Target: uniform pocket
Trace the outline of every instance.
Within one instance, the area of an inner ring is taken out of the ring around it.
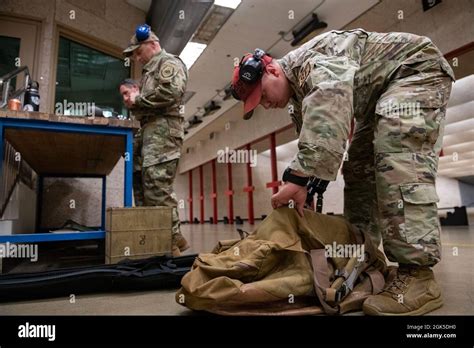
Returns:
[[[444,107],[449,96],[449,84],[444,83],[450,78],[443,77],[444,81],[436,76],[431,81],[428,77],[425,81],[416,81],[415,77],[401,81],[394,82],[388,91],[381,97],[376,106],[377,123],[375,143],[377,152],[399,152],[403,151],[414,152],[422,152],[427,145],[434,146],[438,138],[437,134],[444,114]]]
[[[439,238],[439,224],[436,204],[439,200],[434,184],[424,183],[414,183],[410,184],[401,184],[400,188],[403,201],[403,208],[405,221],[404,226],[400,228],[400,234],[405,236],[406,242],[412,244],[418,244],[422,242],[427,243],[436,243]]]
[[[169,118],[159,117],[157,119],[151,122],[147,123],[143,130],[143,148],[142,152],[143,158],[143,167],[147,167],[159,163],[165,162],[179,158],[183,139],[179,137],[172,136]],[[179,136],[180,134],[175,132],[175,134]]]
[[[183,139],[184,137],[183,119],[179,117],[168,117],[166,118],[168,125],[171,138],[172,137]]]

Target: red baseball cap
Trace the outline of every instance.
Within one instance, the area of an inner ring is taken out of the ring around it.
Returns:
[[[262,88],[261,77],[255,83],[250,83],[240,79],[240,66],[255,55],[248,53],[242,59],[239,65],[234,68],[233,76],[232,81],[232,94],[236,99],[244,102],[244,113],[243,117],[245,121],[252,117],[254,109],[258,106],[261,100],[262,94]],[[271,62],[273,58],[265,53],[261,59],[263,69]]]

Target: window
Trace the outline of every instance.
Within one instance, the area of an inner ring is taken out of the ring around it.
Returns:
[[[122,60],[60,36],[58,55],[56,86],[55,113],[74,115],[87,115],[90,111],[90,107],[95,106],[105,111],[109,111],[117,115],[128,116],[128,111],[124,106],[118,88],[119,83],[124,79],[130,76],[130,68],[125,66]]]
[[[0,77],[18,68],[19,67],[15,65],[19,56],[20,48],[20,39],[11,37],[4,36],[0,36],[0,45],[2,53],[0,55]],[[14,90],[16,86],[16,79],[12,79],[11,86]]]

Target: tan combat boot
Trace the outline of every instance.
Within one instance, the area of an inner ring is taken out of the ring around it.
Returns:
[[[385,288],[380,294],[371,296],[363,303],[363,312],[368,315],[384,315],[388,316],[413,315],[422,315],[432,311],[442,306],[443,304],[440,287],[436,282],[432,271],[429,267],[413,266],[408,266],[404,265],[399,267],[397,273],[393,279],[388,281]]]
[[[181,232],[174,237],[174,243],[179,249],[182,252],[190,248],[190,246],[187,241],[182,235]]]

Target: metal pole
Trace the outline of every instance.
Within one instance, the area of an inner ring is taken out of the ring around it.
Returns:
[[[252,169],[250,164],[249,160],[246,165],[247,173],[247,187],[243,191],[247,191],[248,197],[248,220],[249,224],[254,224],[254,216],[253,195],[253,191],[254,189],[252,181]],[[250,159],[250,154],[251,148],[250,144],[246,144],[246,148],[248,154]]]

